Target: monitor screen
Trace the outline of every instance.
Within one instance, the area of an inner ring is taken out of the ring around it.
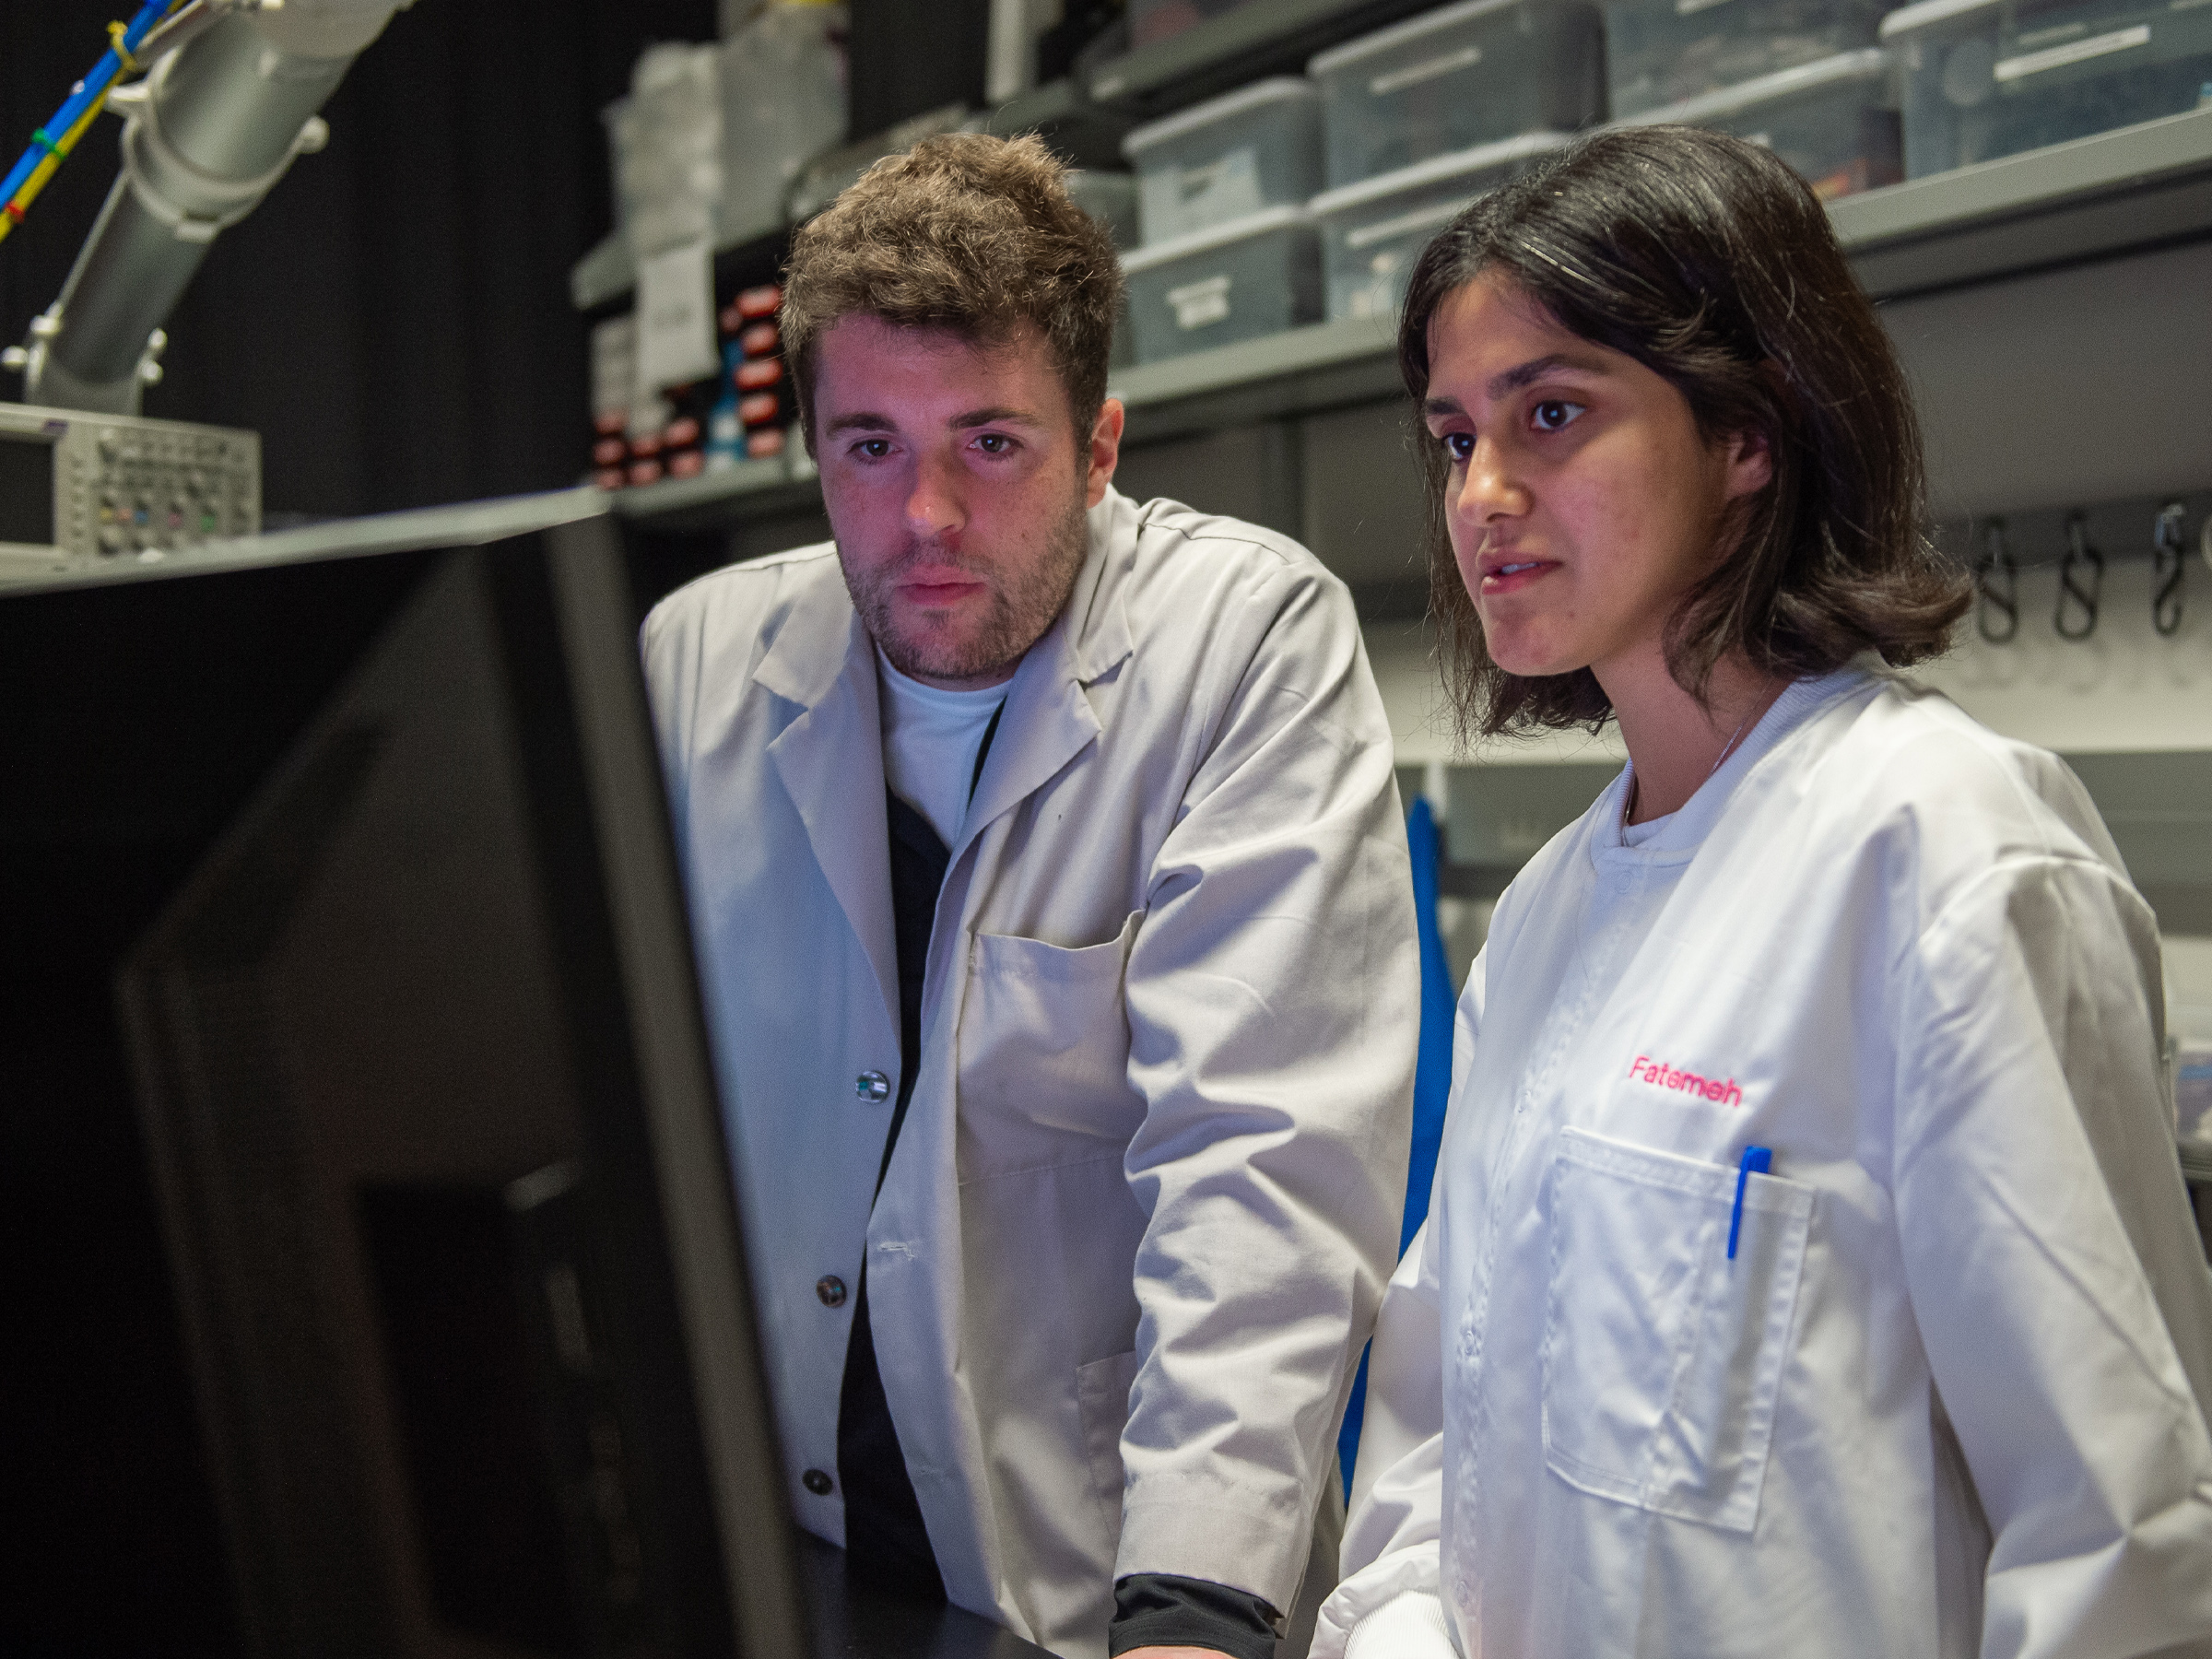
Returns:
[[[803,1650],[805,1622],[680,898],[635,660],[635,614],[612,521],[594,516],[467,543],[145,580],[0,598],[0,676],[15,710],[0,746],[10,950],[0,1092],[11,1104],[10,1210],[42,1218],[40,1261],[80,1263],[79,1299],[112,1294],[73,1252],[131,1218],[83,1173],[138,1159],[176,1311],[135,1306],[139,1367],[103,1365],[106,1320],[81,1320],[89,1347],[40,1356],[47,1412],[9,1508],[38,1510],[3,1647],[46,1652],[37,1637],[123,1635],[105,1582],[168,1574],[170,1652],[783,1654]],[[162,1416],[164,1367],[188,1372],[204,1480],[187,1451],[68,1453],[111,1419]],[[9,1302],[28,1330],[39,1292],[13,1251]],[[145,1391],[137,1412],[94,1397],[114,1386]],[[105,1524],[107,1578],[80,1535]]]
[[[54,444],[52,439],[15,431],[0,431],[0,543],[48,547],[55,543]]]

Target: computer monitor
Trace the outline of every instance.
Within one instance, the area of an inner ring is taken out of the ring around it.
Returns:
[[[301,554],[137,570],[61,592],[0,594],[9,974],[0,1094],[65,1137],[135,1094],[235,1604],[236,1645],[251,1654],[617,1653],[785,1656],[810,1646],[677,877],[639,675],[621,535],[606,513],[575,491],[486,513],[424,514]],[[117,1582],[142,1571],[118,1533]],[[34,1196],[67,1229],[70,1195]],[[25,1516],[26,1535],[68,1522]]]

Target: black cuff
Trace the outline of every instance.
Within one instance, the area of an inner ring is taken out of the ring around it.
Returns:
[[[1277,1639],[1274,1608],[1261,1597],[1206,1580],[1150,1573],[1126,1576],[1116,1583],[1114,1618],[1109,1629],[1109,1653],[1115,1656],[1147,1645],[1180,1645],[1211,1649],[1238,1659],[1273,1659]]]

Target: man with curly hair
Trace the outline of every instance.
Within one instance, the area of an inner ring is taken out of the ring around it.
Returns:
[[[1333,1583],[1340,1501],[1332,1451],[1349,1383],[1395,1254],[1420,1001],[1411,891],[1387,726],[1347,591],[1301,547],[1271,531],[1112,490],[1124,411],[1105,392],[1121,275],[1105,233],[1073,205],[1043,145],[957,134],[880,163],[795,238],[781,324],[835,541],[717,571],[662,603],[645,626],[646,660],[693,907],[794,1507],[804,1527],[848,1548],[854,1573],[982,1612],[1065,1656],[1215,1652],[1261,1659]]]

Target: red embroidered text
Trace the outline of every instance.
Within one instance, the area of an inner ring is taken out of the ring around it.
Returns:
[[[1630,1066],[1630,1077],[1655,1087],[1700,1095],[1708,1100],[1728,1106],[1741,1105],[1744,1092],[1734,1079],[1720,1080],[1679,1069],[1639,1054]]]

